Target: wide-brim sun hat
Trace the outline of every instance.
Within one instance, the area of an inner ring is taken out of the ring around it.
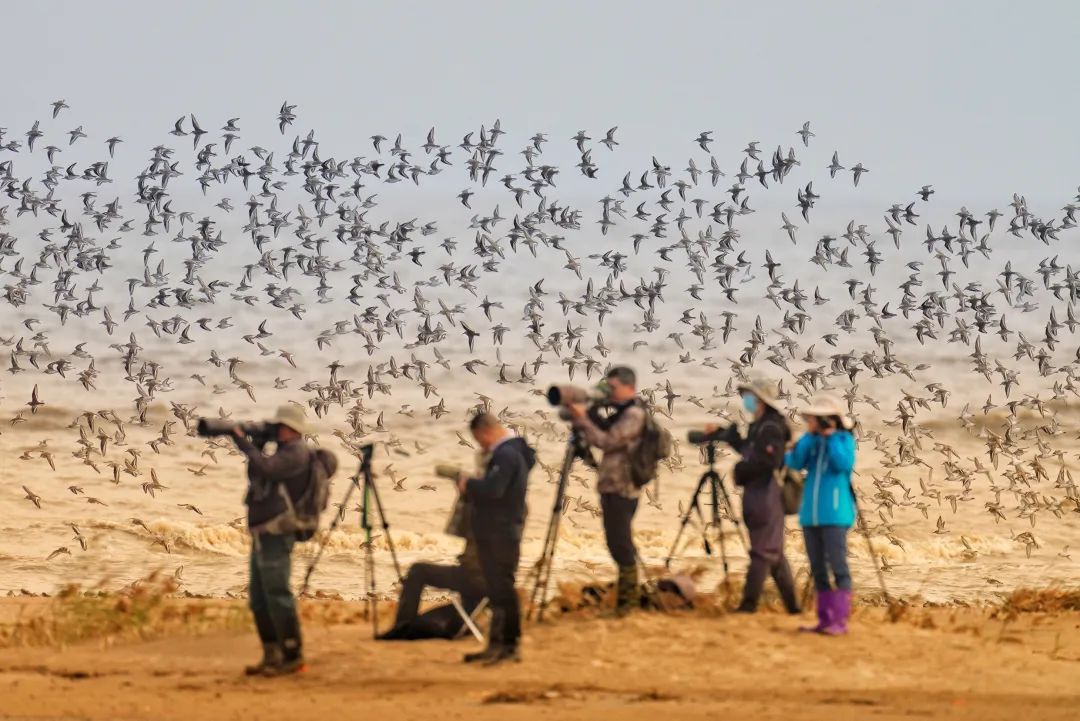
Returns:
[[[278,424],[287,426],[298,433],[303,434],[307,434],[311,432],[311,427],[302,408],[298,406],[290,404],[286,404],[278,407],[273,422]]]
[[[839,417],[844,428],[848,430],[853,429],[854,423],[848,414],[848,410],[842,399],[832,394],[819,394],[814,396],[806,407],[799,409],[801,415],[821,417]]]
[[[783,412],[777,394],[777,384],[768,379],[758,377],[739,384],[736,389],[740,394],[744,392],[748,392],[753,394],[766,405],[777,411]]]

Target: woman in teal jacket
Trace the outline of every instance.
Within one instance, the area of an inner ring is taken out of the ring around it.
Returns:
[[[834,635],[845,634],[851,607],[852,587],[847,561],[847,531],[855,523],[856,507],[850,478],[855,464],[855,439],[851,432],[852,424],[841,401],[833,396],[818,396],[802,414],[808,430],[786,455],[785,462],[789,468],[807,471],[799,515],[806,549],[817,594],[818,625],[804,630]]]

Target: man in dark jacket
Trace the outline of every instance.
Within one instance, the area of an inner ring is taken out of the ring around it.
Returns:
[[[756,609],[766,579],[770,574],[777,585],[787,612],[799,613],[792,573],[783,551],[785,519],[781,489],[773,474],[782,466],[787,444],[791,438],[791,432],[777,405],[776,393],[770,381],[756,380],[738,387],[743,406],[752,419],[744,438],[733,423],[722,438],[742,456],[734,468],[735,483],[743,488],[743,516],[750,538],[750,561],[745,583],[743,597],[737,612],[753,613]]]
[[[535,462],[535,452],[523,440],[501,425],[496,417],[488,413],[479,413],[470,420],[470,431],[489,458],[483,476],[479,478],[459,477],[458,488],[470,505],[472,530],[492,612],[488,646],[484,651],[466,655],[465,662],[483,662],[490,665],[510,660],[519,660],[518,645],[521,633],[519,600],[515,588],[515,578],[520,556],[520,547],[527,512],[526,497],[528,475]]]
[[[279,408],[273,422],[276,426],[276,451],[269,456],[247,436],[240,426],[233,430],[236,446],[247,456],[249,483],[245,499],[248,525],[252,540],[249,587],[249,604],[263,648],[262,661],[246,669],[247,675],[282,675],[304,671],[300,628],[295,601],[290,588],[291,553],[296,541],[295,533],[283,524],[287,510],[285,494],[295,503],[307,490],[311,475],[312,454],[303,440],[308,427],[302,409],[291,404]]]

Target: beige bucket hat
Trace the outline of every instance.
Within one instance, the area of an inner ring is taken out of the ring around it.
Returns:
[[[847,407],[841,398],[832,394],[822,393],[814,396],[805,408],[799,409],[799,413],[803,415],[823,417],[838,416],[844,428],[848,430],[852,429],[854,424],[848,413]]]
[[[763,377],[754,377],[745,382],[738,385],[737,390],[740,394],[744,392],[749,392],[753,394],[764,403],[775,410],[783,413],[777,394],[777,384],[771,380]]]
[[[286,404],[278,407],[273,422],[279,424],[287,426],[300,434],[307,434],[311,432],[311,427],[302,408],[298,406],[290,404]]]

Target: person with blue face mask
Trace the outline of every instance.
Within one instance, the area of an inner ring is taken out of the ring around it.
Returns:
[[[787,444],[792,435],[787,423],[779,408],[774,385],[767,380],[755,380],[738,387],[743,408],[751,421],[744,437],[734,423],[719,437],[742,456],[733,469],[735,484],[743,488],[743,519],[750,538],[750,559],[742,600],[736,612],[752,613],[756,610],[766,579],[771,576],[776,584],[786,609],[791,614],[799,613],[792,572],[784,553],[784,531],[785,517],[780,486],[774,474],[782,465]]]

